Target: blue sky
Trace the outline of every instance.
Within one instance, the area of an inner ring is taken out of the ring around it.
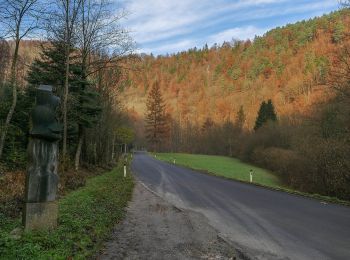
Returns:
[[[124,26],[131,31],[132,36],[138,45],[138,53],[144,53],[163,54],[176,52],[195,47],[202,47],[206,42],[210,47],[215,43],[220,43],[234,39],[244,40],[250,38],[254,38],[255,35],[262,35],[267,31],[276,27],[328,13],[339,8],[339,4],[337,0],[121,0],[119,1],[129,14],[127,18],[124,22]]]

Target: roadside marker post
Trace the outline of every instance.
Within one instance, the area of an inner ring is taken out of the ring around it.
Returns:
[[[254,182],[253,181],[253,170],[250,170],[250,183]]]
[[[126,163],[124,163],[124,179],[126,176]]]

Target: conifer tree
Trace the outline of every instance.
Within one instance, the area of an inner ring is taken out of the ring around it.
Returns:
[[[147,139],[151,145],[153,150],[159,150],[159,146],[161,141],[165,138],[168,132],[168,128],[167,119],[165,111],[165,105],[161,93],[159,83],[155,82],[148,96],[146,105],[147,107],[147,111],[145,116],[146,126],[146,135]]]
[[[276,120],[277,122],[277,116],[275,112],[274,106],[271,99],[269,99],[266,106],[266,111],[267,121],[270,120],[275,122]]]
[[[71,55],[69,69],[69,101],[67,105],[70,112],[67,118],[68,130],[68,136],[71,140],[79,132],[77,143],[77,147],[79,148],[79,153],[75,156],[80,158],[80,152],[82,144],[81,132],[86,128],[92,128],[98,121],[98,117],[101,113],[100,96],[93,88],[83,73],[82,65],[75,56]],[[29,70],[27,80],[33,85],[46,84],[50,84],[56,87],[57,94],[62,97],[64,96],[65,74],[65,64],[66,60],[65,53],[65,43],[62,41],[52,41],[50,45],[42,46],[41,51],[40,58],[34,61]],[[73,48],[70,48],[71,52],[75,52]],[[65,113],[61,110],[61,114]]]
[[[261,127],[267,122],[269,121],[273,121],[273,122],[277,121],[277,116],[273,105],[271,99],[269,99],[267,103],[264,100],[262,103],[259,110],[257,119],[256,120],[254,129],[255,131],[259,129]]]
[[[263,101],[260,107],[257,118],[255,124],[254,129],[255,131],[261,127],[267,120],[267,114],[266,109],[267,111],[267,105],[265,101]]]
[[[47,44],[42,44],[39,58],[35,59],[31,65],[28,72],[27,80],[30,84],[35,85],[46,84],[53,85],[56,89],[57,94],[62,98],[63,96],[63,89],[65,80],[64,76],[65,72],[65,43],[62,41],[51,41],[49,45]],[[76,60],[72,56],[69,62],[71,62],[70,66],[69,81],[70,86],[74,88],[80,82],[79,77],[79,66]],[[73,52],[73,49],[70,50]]]

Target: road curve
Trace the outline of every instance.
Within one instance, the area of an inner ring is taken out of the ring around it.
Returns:
[[[193,210],[204,214],[210,222],[222,235],[228,239],[241,251],[251,259],[308,259],[342,259],[346,260],[350,259],[350,208],[333,204],[326,204],[319,201],[259,187],[212,176],[156,160],[145,153],[138,152],[134,154],[132,170],[136,177],[147,186],[172,203],[179,207]]]

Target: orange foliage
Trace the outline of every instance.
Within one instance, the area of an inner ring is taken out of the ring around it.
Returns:
[[[328,69],[340,43],[335,43],[332,39],[334,32],[335,24],[340,22],[344,24],[344,35],[349,35],[350,22],[349,13],[346,9],[332,14],[269,31],[262,37],[258,37],[254,41],[238,42],[216,48],[197,50],[191,50],[165,57],[146,56],[134,65],[139,69],[129,73],[129,78],[132,86],[124,91],[126,107],[134,107],[138,114],[143,115],[145,107],[143,103],[149,87],[157,79],[160,83],[164,98],[170,109],[173,118],[183,122],[191,120],[202,124],[208,116],[216,122],[222,122],[228,118],[233,121],[230,115],[235,115],[242,104],[247,118],[245,127],[249,129],[253,127],[259,106],[263,100],[272,99],[278,115],[286,117],[291,116],[297,112],[307,113],[312,105],[327,97],[326,88],[322,87],[325,83]]]

